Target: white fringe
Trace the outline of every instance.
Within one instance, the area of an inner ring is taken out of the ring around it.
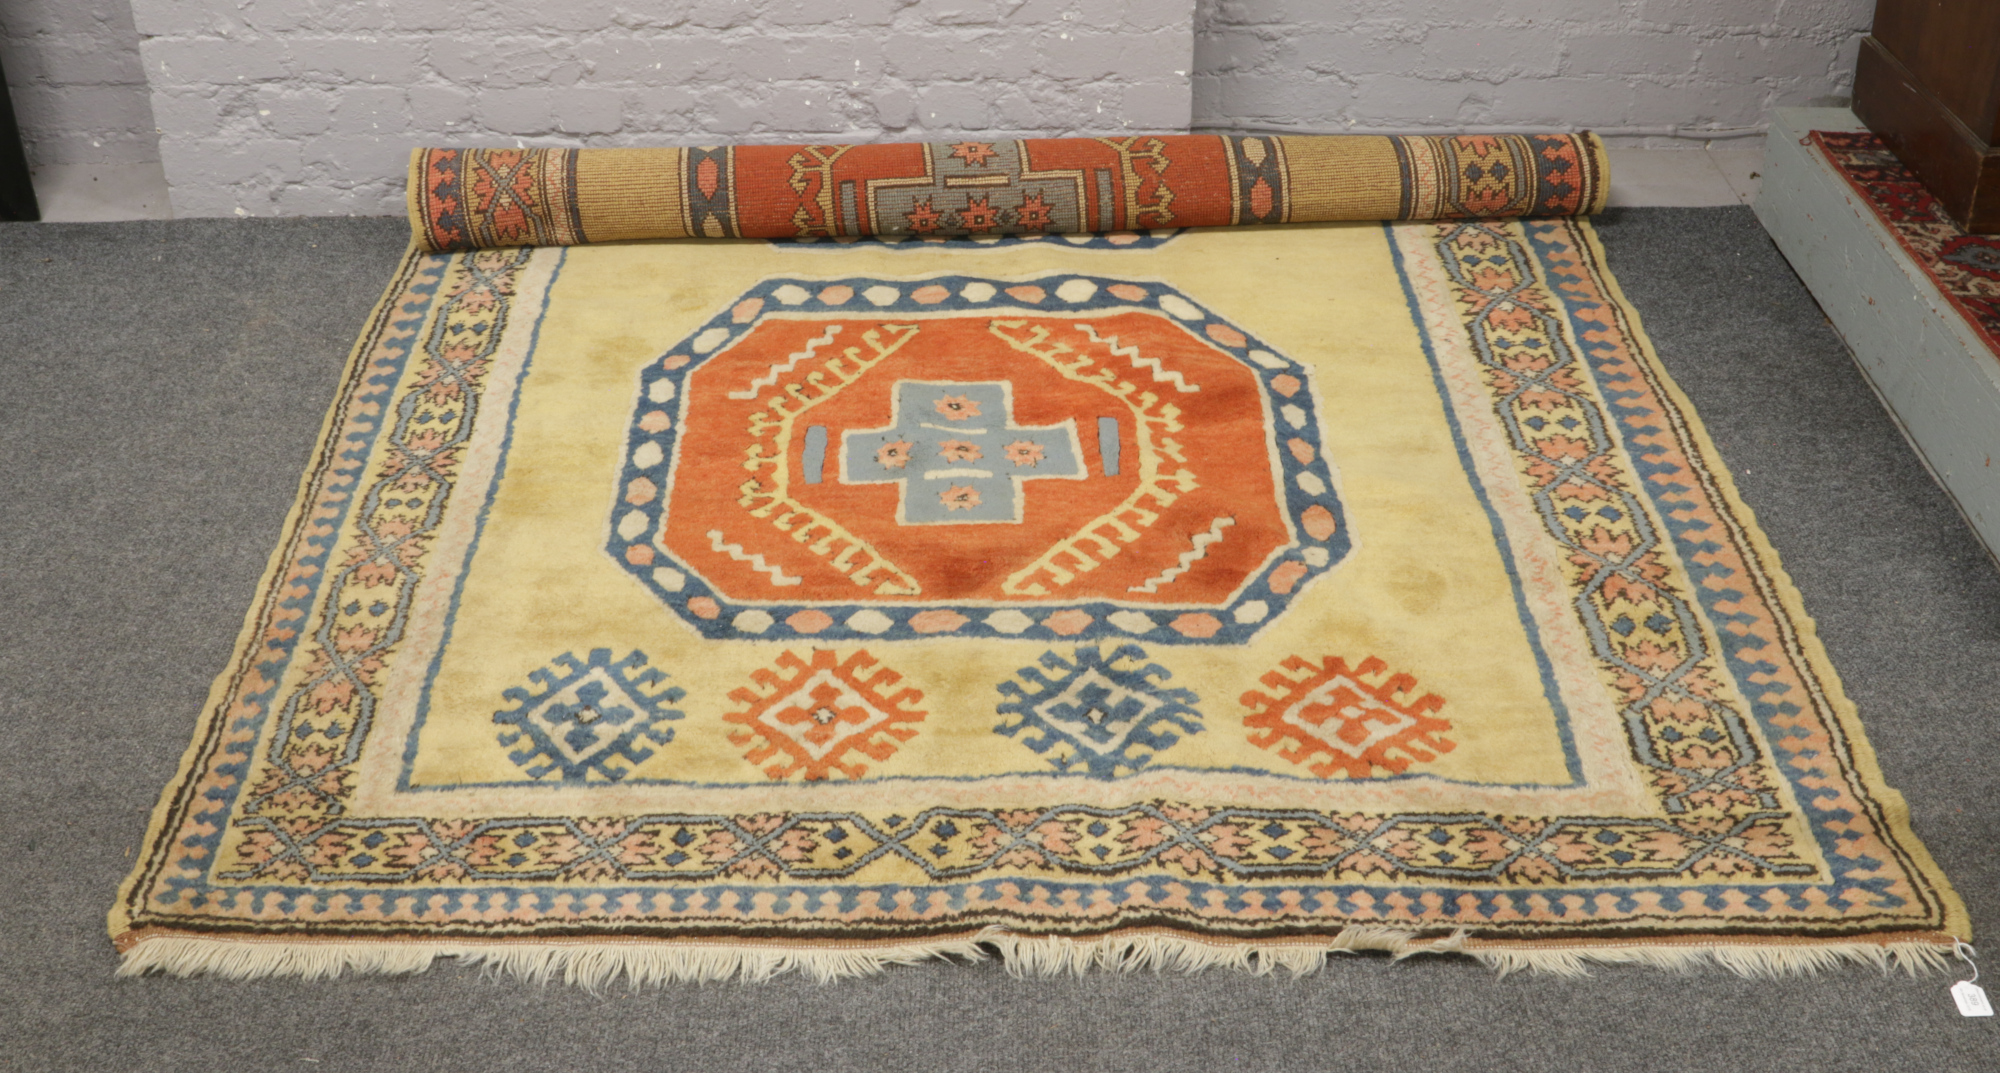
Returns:
[[[1925,942],[1816,944],[1601,945],[1533,948],[1484,946],[1460,933],[1434,940],[1386,927],[1351,927],[1322,943],[1297,940],[1261,945],[1145,932],[1085,940],[1012,934],[995,929],[970,937],[918,943],[807,948],[679,942],[610,941],[461,943],[378,941],[288,941],[163,935],[143,939],[124,954],[117,975],[212,976],[237,980],[273,977],[325,980],[348,973],[411,974],[427,971],[438,957],[451,957],[494,973],[536,983],[558,981],[596,991],[624,979],[630,988],[683,982],[762,981],[793,971],[822,983],[879,973],[892,966],[938,959],[982,960],[996,950],[1008,972],[1021,977],[1080,976],[1092,971],[1199,971],[1222,967],[1264,976],[1282,968],[1296,977],[1319,971],[1330,955],[1380,951],[1398,960],[1419,954],[1469,955],[1501,976],[1520,971],[1570,977],[1588,977],[1590,964],[1642,964],[1681,973],[1712,965],[1755,980],[1808,975],[1849,963],[1873,964],[1885,972],[1899,967],[1911,975],[1949,967],[1948,949]]]
[[[595,991],[624,978],[632,988],[678,982],[763,981],[787,972],[799,972],[823,983],[882,972],[885,968],[937,958],[981,959],[986,955],[976,940],[963,939],[876,947],[786,948],[682,942],[510,942],[487,944],[381,941],[288,941],[161,936],[143,940],[125,953],[116,974],[135,977],[154,972],[183,977],[206,975],[238,980],[282,976],[312,980],[329,979],[347,972],[399,975],[426,972],[438,957],[451,957],[494,973],[541,984],[556,980]]]
[[[1519,971],[1567,977],[1588,977],[1590,964],[1638,964],[1678,973],[1690,973],[1699,968],[1718,967],[1752,980],[1807,976],[1855,963],[1875,966],[1884,973],[1900,967],[1910,976],[1946,970],[1951,964],[1950,948],[1925,942],[1868,943],[1855,942],[1834,944],[1707,944],[1698,946],[1654,945],[1596,945],[1572,948],[1471,948],[1465,952],[1502,976]]]
[[[1418,954],[1462,952],[1463,933],[1444,939],[1419,942],[1415,932],[1377,926],[1356,926],[1345,929],[1330,940],[1319,942],[1302,941],[1265,945],[1147,933],[1108,936],[1090,940],[1015,935],[997,931],[982,935],[982,941],[998,950],[1009,973],[1020,976],[1084,975],[1093,970],[1120,972],[1172,970],[1191,973],[1221,967],[1265,975],[1283,967],[1297,977],[1320,970],[1329,955],[1370,951],[1385,952],[1397,960]]]

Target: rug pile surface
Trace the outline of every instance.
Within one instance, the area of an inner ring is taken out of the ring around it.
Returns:
[[[1462,952],[1502,966],[1573,971],[1592,958],[1786,972],[1843,958],[1929,964],[1968,926],[1957,898],[1908,828],[1793,589],[1611,278],[1586,220],[1486,218],[882,242],[652,242],[425,251],[425,189],[412,192],[420,235],[359,342],[257,601],[110,923],[127,970],[310,975],[419,969],[445,954],[583,982],[862,972],[923,957],[1000,955],[1024,972],[1154,965],[1312,968],[1337,951]],[[460,218],[545,220],[552,201],[525,184]]]

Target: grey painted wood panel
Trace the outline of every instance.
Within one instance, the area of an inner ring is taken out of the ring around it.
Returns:
[[[1753,206],[1759,218],[1853,351],[1860,366],[1926,462],[1992,552],[2000,552],[2000,403],[2000,362],[1886,228],[1818,152],[1800,143],[1811,129],[1852,130],[1862,126],[1846,109],[1779,109],[1768,134],[1761,191]]]

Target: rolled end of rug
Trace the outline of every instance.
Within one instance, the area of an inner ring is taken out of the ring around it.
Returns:
[[[428,251],[678,238],[832,239],[1081,233],[1172,228],[1351,221],[1585,215],[1603,210],[1609,171],[1601,140],[1585,134],[1414,136],[1183,135],[860,145],[797,145],[640,149],[418,149],[411,156],[409,207],[415,243]]]

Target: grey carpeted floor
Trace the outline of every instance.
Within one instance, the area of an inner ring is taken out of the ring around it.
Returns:
[[[594,995],[490,980],[450,967],[412,978],[319,983],[116,980],[102,917],[232,639],[287,507],[345,353],[405,242],[400,220],[246,220],[98,225],[0,225],[0,1070],[574,1070],[1131,1071],[1383,1069],[1470,1070],[1987,1070],[2000,1068],[2000,1024],[1958,1018],[1941,977],[1914,981],[1861,969],[1780,983],[1607,968],[1588,981],[1493,976],[1467,961],[1353,959],[1302,981],[1218,973],[1021,981],[991,965],[919,967],[826,987],[799,980]],[[1884,414],[1832,331],[1746,209],[1622,210],[1600,221],[1613,266],[1803,592],[1894,783],[1909,795],[1918,829],[1986,927],[2000,928],[2000,726],[2000,574]]]

